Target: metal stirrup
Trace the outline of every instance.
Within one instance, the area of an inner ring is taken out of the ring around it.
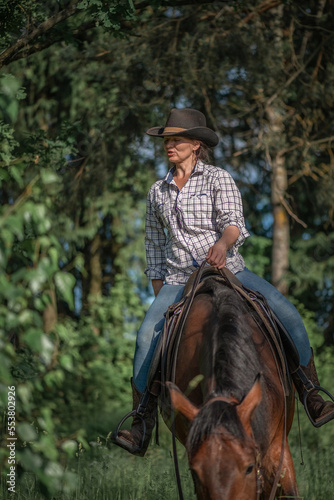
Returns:
[[[118,439],[119,432],[121,428],[124,423],[128,418],[136,416],[140,418],[143,428],[142,438],[140,445],[137,450],[138,452],[143,448],[146,435],[146,424],[145,420],[144,415],[146,411],[150,395],[149,391],[146,389],[141,398],[138,407],[134,410],[131,411],[125,415],[119,423],[114,433],[115,439]]]
[[[318,385],[313,385],[313,388],[309,389],[310,390],[306,389],[304,392],[303,399],[303,404],[307,415],[309,419],[313,426],[317,428],[321,426],[327,422],[323,422],[323,419],[325,419],[327,415],[324,415],[323,418],[318,421],[315,421],[311,416],[308,407],[307,402],[308,398],[312,392],[316,391],[320,391],[325,393],[330,399],[334,404],[334,398],[329,391]]]
[[[307,415],[309,419],[313,426],[317,428],[323,425],[322,419],[317,422],[311,416],[308,408],[307,401],[310,395],[315,391],[319,392],[320,391],[326,394],[334,404],[334,398],[331,393],[321,386],[315,384],[307,377],[305,373],[300,366],[299,366],[294,373],[298,376],[302,383],[305,389],[303,396],[303,405]],[[326,418],[326,415],[323,417]]]

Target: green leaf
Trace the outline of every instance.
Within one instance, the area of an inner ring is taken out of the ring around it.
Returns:
[[[59,178],[56,173],[50,170],[43,170],[41,173],[41,178],[43,183],[46,184],[50,184],[57,183],[59,180]]]
[[[28,408],[30,406],[31,402],[31,389],[30,385],[21,383],[18,387],[17,390],[17,392],[24,406]]]
[[[62,449],[71,456],[74,456],[78,448],[78,444],[76,441],[72,440],[66,440],[66,441],[62,443]]]
[[[69,371],[72,371],[73,369],[73,361],[72,356],[69,355],[69,354],[65,354],[60,357],[60,365],[64,368]]]
[[[54,277],[56,289],[60,295],[68,304],[71,309],[75,308],[74,307],[74,302],[73,289],[75,285],[75,278],[72,274],[63,272],[57,272]]]
[[[45,284],[48,278],[48,270],[47,268],[43,269],[40,267],[39,268],[31,270],[29,274],[29,286],[32,292],[36,294],[41,292],[44,284]]]
[[[20,438],[24,441],[30,442],[31,441],[35,441],[38,437],[34,427],[26,422],[23,422],[18,424],[17,429],[17,433]]]
[[[24,340],[26,343],[33,351],[40,352],[42,348],[42,339],[43,333],[42,331],[31,328],[24,334]]]
[[[52,361],[52,357],[54,350],[54,345],[50,339],[47,335],[43,334],[41,338],[41,349],[40,354],[43,361],[46,365],[50,365],[51,361]]]
[[[24,449],[21,455],[20,461],[24,469],[32,471],[38,471],[41,467],[43,463],[42,457],[41,456],[31,452],[30,448],[25,448],[27,449]]]

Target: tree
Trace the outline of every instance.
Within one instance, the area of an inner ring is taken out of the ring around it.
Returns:
[[[82,429],[96,428],[84,419],[83,406],[102,415],[110,401],[126,398],[126,381],[130,375],[135,330],[143,315],[149,292],[147,281],[141,276],[145,264],[143,247],[145,199],[150,184],[166,170],[161,143],[145,139],[144,131],[154,124],[163,124],[171,106],[192,106],[203,111],[222,139],[213,159],[235,175],[243,194],[247,224],[257,235],[244,251],[247,260],[266,277],[273,276],[278,235],[276,222],[282,216],[284,259],[290,242],[289,268],[286,261],[276,278],[289,284],[289,293],[316,314],[321,327],[333,319],[332,281],[333,271],[333,159],[331,143],[333,136],[333,90],[332,13],[329,4],[310,2],[305,5],[275,1],[231,3],[227,2],[142,2],[134,5],[120,2],[61,2],[56,13],[39,1],[16,4],[5,2],[1,7],[7,34],[3,41],[3,74],[0,80],[1,138],[1,162],[0,261],[3,271],[0,282],[0,329],[5,348],[1,354],[1,377],[6,385],[17,384],[21,440],[33,443],[19,452],[24,468],[41,460],[43,475],[33,468],[52,492],[58,488],[44,472],[50,470],[50,463],[59,462],[65,448],[75,452],[75,440],[87,444]],[[48,447],[43,440],[44,433],[28,435],[28,421],[48,432]],[[53,24],[57,15],[75,7],[72,15]],[[14,26],[26,27],[20,43]],[[275,191],[279,171],[284,182],[279,192]],[[68,419],[67,405],[70,401],[74,418]],[[100,431],[104,436],[110,429],[101,424]],[[2,406],[6,404],[6,392],[1,393]],[[308,323],[312,325],[307,312],[303,312]],[[334,342],[329,333],[327,343]]]

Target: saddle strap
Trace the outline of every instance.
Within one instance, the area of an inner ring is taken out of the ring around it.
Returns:
[[[185,291],[186,292],[178,303],[169,306],[165,314],[165,321],[161,337],[161,384],[162,390],[164,390],[166,380],[165,376],[169,373],[168,380],[175,383],[176,359],[181,335],[179,335],[182,331],[189,314],[190,309],[192,304],[206,264],[204,260],[198,270],[194,273],[192,281]],[[173,345],[172,355],[168,355],[169,351],[168,346],[170,346]],[[172,338],[177,339],[176,343],[172,342]]]
[[[201,265],[197,272],[191,289],[188,293],[185,298],[184,311],[177,325],[177,331],[182,332],[187,319],[189,314],[190,309],[192,304],[199,284],[203,273],[203,270],[206,265],[206,261],[204,260]],[[177,355],[181,338],[181,335],[178,334],[176,346],[175,344],[174,356],[172,357],[173,361],[171,373],[171,381],[175,384],[175,378]]]

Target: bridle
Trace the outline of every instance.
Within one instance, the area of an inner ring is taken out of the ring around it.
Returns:
[[[255,462],[256,474],[256,500],[259,500],[264,488],[264,479],[261,466],[262,465],[261,458],[261,454],[258,446],[255,441],[253,434],[252,439],[254,445],[256,458]],[[212,391],[208,396],[207,400],[203,407],[207,406],[218,401],[224,402],[231,406],[236,406],[240,404],[240,401],[233,396],[227,397],[220,395],[216,395],[216,391]]]
[[[264,479],[261,467],[261,455],[257,446],[256,447],[256,490],[257,500],[259,500],[262,492],[264,488]]]

